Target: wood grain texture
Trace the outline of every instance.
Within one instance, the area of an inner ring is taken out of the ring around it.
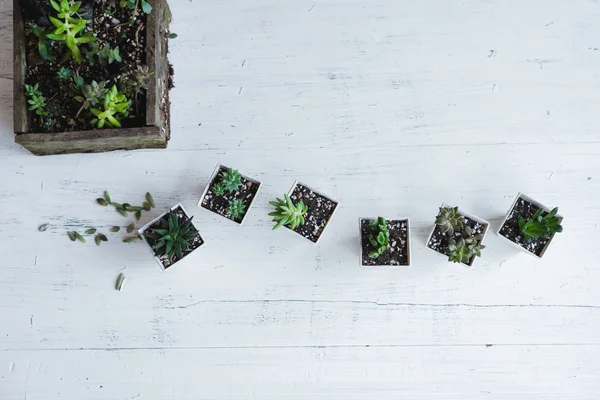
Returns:
[[[314,1],[241,0],[172,2],[174,39],[170,44],[170,58],[177,72],[177,85],[171,93],[173,138],[167,151],[145,150],[35,158],[12,141],[10,4],[0,3],[0,165],[0,399],[107,399],[427,399],[596,400],[600,395],[600,301],[599,236],[600,146],[597,95],[600,84],[600,3],[585,0],[457,1],[324,0]],[[140,202],[149,190],[159,206],[140,221],[140,227],[179,201],[193,215],[206,244],[171,271],[162,272],[141,243],[126,246],[115,233],[101,246],[69,242],[65,232],[96,227],[106,233],[110,226],[132,222],[93,201],[107,188],[116,201]],[[296,178],[340,201],[340,207],[318,247],[285,230],[271,231],[268,200],[287,192]],[[559,206],[566,231],[556,237],[542,261],[516,251],[494,235],[519,190],[549,206]],[[472,268],[449,264],[424,245],[440,203],[454,204],[491,222],[483,258]],[[411,217],[411,267],[384,271],[359,268],[357,218],[378,215]],[[264,183],[242,228],[196,206],[216,163],[232,166]],[[113,289],[121,269],[128,278],[121,293]],[[51,224],[47,232],[36,231],[41,223]]]

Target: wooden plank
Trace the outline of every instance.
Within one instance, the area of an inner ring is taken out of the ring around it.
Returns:
[[[76,153],[85,153],[102,152],[127,149],[156,148],[166,148],[165,137],[160,127],[151,126],[147,127],[120,129],[99,129],[95,130],[60,133],[34,133],[17,135],[15,141],[36,155],[46,155]]]
[[[13,55],[14,59],[13,70],[13,94],[14,130],[17,134],[28,131],[27,105],[24,90],[24,80],[26,64],[26,53],[24,35],[24,25],[21,13],[21,9],[19,0],[13,0]]]
[[[600,392],[600,364],[600,346],[479,346],[370,347],[339,347],[204,349],[200,348],[164,349],[83,350],[79,351],[0,351],[3,368],[0,390],[4,400],[21,400],[25,398],[39,400],[67,400],[83,398],[93,400],[119,399],[134,400],[225,400],[250,399],[273,400],[319,400],[323,399],[350,400],[368,399],[463,400],[507,399],[512,400],[593,400]]]

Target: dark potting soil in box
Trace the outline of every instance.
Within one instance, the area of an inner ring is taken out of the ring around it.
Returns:
[[[183,252],[183,256],[182,259],[199,247],[203,245],[204,241],[193,224],[191,228],[196,234],[189,249]],[[166,269],[173,265],[180,260],[177,256],[173,256],[173,262],[170,262],[166,255],[159,255],[153,250],[155,256],[160,260],[164,267]],[[153,233],[155,228],[161,229],[161,222],[169,217],[169,213],[167,213],[159,220],[146,229],[145,233]],[[182,224],[190,219],[185,213],[181,207],[174,210],[177,214],[179,223]],[[145,236],[146,241],[151,247],[155,245],[156,241]]]
[[[212,188],[221,181],[221,174],[229,169],[225,167],[221,167],[218,173],[212,181],[206,194],[202,200],[201,206],[204,208],[209,210],[236,222],[241,223],[248,211],[258,191],[260,184],[241,177],[241,184],[238,190],[230,193],[226,193],[221,196],[215,195]],[[227,213],[227,208],[231,200],[241,200],[246,206],[244,214],[236,219],[231,218]]]
[[[290,198],[295,205],[301,200],[307,205],[308,210],[304,217],[305,219],[305,224],[297,227],[294,231],[311,241],[316,243],[336,209],[337,203],[317,193],[302,185],[298,184],[294,189]],[[287,224],[286,228],[291,229]]]
[[[446,251],[450,237],[446,234],[442,233],[437,226],[436,226],[432,235],[428,243],[427,242],[427,247],[438,252],[442,254],[447,255]],[[480,223],[470,218],[463,216],[463,224],[470,227],[474,235],[479,234],[483,235],[486,231],[489,226],[481,224]],[[476,256],[474,254],[468,263],[462,263],[468,265],[472,265]],[[461,236],[460,232],[454,232],[453,237],[458,240]],[[481,244],[480,240],[477,244]]]
[[[390,236],[389,240],[390,246],[385,252],[375,259],[368,257],[371,252],[376,250],[369,240],[369,235],[371,231],[368,224],[373,220],[361,220],[361,231],[362,263],[363,266],[377,266],[381,265],[400,266],[407,266],[409,263],[409,258],[408,225],[407,220],[387,220],[387,226]]]
[[[49,21],[48,16],[56,17],[57,13],[50,5],[49,0],[20,0],[26,35],[26,62],[25,83],[32,86],[37,83],[42,96],[46,97],[48,116],[43,118],[28,110],[29,132],[67,132],[94,129],[90,122],[94,117],[89,110],[81,109],[82,104],[74,99],[75,95],[81,95],[74,87],[73,78],[63,81],[58,78],[58,71],[62,68],[70,69],[72,75],[82,77],[85,84],[105,82],[108,90],[115,84],[120,92],[124,91],[123,84],[135,74],[138,66],[144,66],[146,62],[146,15],[139,9],[132,23],[133,10],[119,6],[118,0],[84,0],[78,13],[82,18],[90,21],[81,34],[91,32],[96,38],[96,42],[77,45],[82,52],[83,62],[78,65],[72,57],[60,64],[62,56],[68,51],[63,41],[48,40],[49,49],[53,57],[53,61],[41,60],[38,49],[38,39],[31,31],[32,24],[36,24],[47,33],[53,32],[55,28]],[[146,126],[146,103],[145,90],[137,95],[127,96],[134,100],[128,117],[117,115],[123,128]],[[118,47],[122,61],[101,64],[95,56],[93,66],[86,61],[86,51],[96,44],[100,50],[107,44],[112,49]]]
[[[522,198],[519,198],[510,212],[506,221],[502,226],[499,233],[506,238],[517,244],[526,250],[538,256],[540,256],[554,235],[553,235],[548,239],[538,238],[534,238],[529,242],[526,241],[520,230],[517,217],[522,216],[526,222],[539,210],[539,207]],[[544,211],[541,216],[545,216],[549,213]]]

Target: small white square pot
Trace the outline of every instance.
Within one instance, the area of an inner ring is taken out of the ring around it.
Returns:
[[[475,221],[483,226],[483,230],[482,235],[481,244],[483,244],[488,231],[491,224],[487,221],[478,217],[463,211],[459,207],[459,213],[464,217],[466,217]],[[435,231],[436,227],[435,222],[426,242],[426,247],[431,250],[443,257],[448,261],[448,256],[433,249],[429,247],[429,243]],[[473,257],[469,264],[463,263],[459,263],[471,267],[474,263],[474,262],[478,257]],[[440,207],[452,207],[444,203]]]
[[[363,247],[362,222],[370,222],[378,218],[359,218],[358,221],[359,222],[358,227],[359,235],[358,233],[359,241],[359,263],[361,267],[368,269],[386,269],[404,267],[409,267],[411,262],[411,250],[410,227],[410,222],[409,218],[399,218],[391,220],[386,220],[388,224],[388,230],[390,223],[397,223],[406,222],[406,245],[407,259],[406,264],[380,264],[368,265],[363,263]],[[386,250],[390,252],[390,249]],[[375,259],[376,261],[379,259]]]
[[[537,207],[542,209],[546,212],[550,212],[552,210],[531,198],[519,192],[514,200],[497,232],[498,235],[502,240],[521,251],[540,259],[542,258],[554,238],[555,233],[552,234],[542,249],[539,255],[535,253],[513,241],[509,239],[501,233],[502,229],[511,217],[512,213],[518,202],[521,199]],[[556,213],[556,217],[562,221],[563,217]]]
[[[207,210],[221,216],[237,225],[242,226],[247,217],[254,202],[258,196],[261,188],[262,184],[261,182],[250,178],[246,175],[240,174],[244,179],[258,186],[256,192],[253,197],[251,202],[247,206],[247,208],[243,218],[240,222],[234,220],[223,214],[217,212],[204,206],[204,201],[208,193],[210,188],[213,183],[218,177],[221,169],[228,169],[230,168],[218,163],[210,178],[208,183],[205,188],[198,204],[199,207]]]
[[[325,198],[336,204],[335,208],[323,227],[321,232],[316,241],[313,241],[301,234],[291,229],[289,226],[285,225],[284,227],[289,230],[301,236],[310,242],[317,245],[323,236],[326,230],[334,216],[340,205],[339,202],[324,194],[303,183],[296,180],[290,191],[288,192],[288,196],[292,197],[296,188],[300,185],[308,189],[312,192]],[[305,217],[307,221],[311,211],[310,207]]]
[[[201,243],[198,247],[191,252],[183,256],[183,258],[179,260],[167,267],[165,267],[160,259],[156,256],[154,251],[151,246],[148,242],[144,234],[150,227],[161,219],[167,214],[171,211],[176,209],[181,208],[184,214],[190,219],[189,215],[182,205],[179,203],[168,210],[147,224],[142,227],[138,232],[144,242],[155,260],[163,270],[171,269],[174,266],[194,251],[197,250],[205,244],[204,240],[201,236],[199,230],[192,219],[192,224],[197,231],[200,237]]]

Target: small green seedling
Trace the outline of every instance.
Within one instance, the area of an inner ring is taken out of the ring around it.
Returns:
[[[240,200],[236,199],[230,201],[226,210],[227,215],[233,219],[237,219],[243,216],[246,210],[246,205]]]
[[[273,217],[273,222],[277,222],[273,229],[274,230],[288,224],[292,230],[293,229],[304,224],[305,220],[304,216],[308,210],[308,206],[305,205],[303,201],[299,201],[295,206],[287,194],[284,195],[284,200],[278,198],[274,201],[268,203],[275,207],[275,211],[268,214],[268,215]]]
[[[59,0],[61,1],[50,0],[51,5],[57,13],[57,18],[53,16],[48,17],[50,21],[55,28],[54,32],[46,35],[48,39],[59,41],[64,41],[68,49],[70,54],[78,64],[82,62],[82,55],[78,45],[95,41],[96,39],[90,32],[79,36],[89,21],[79,18],[77,13],[82,4],[81,1],[74,2],[71,0]]]
[[[47,116],[48,114],[46,107],[47,106],[46,99],[42,94],[39,89],[39,84],[37,83],[32,86],[25,84],[25,90],[26,96],[29,97],[28,102],[29,106],[28,107],[29,110],[35,110],[36,114],[42,118]]]
[[[370,258],[375,259],[382,255],[390,246],[389,239],[390,235],[387,226],[387,222],[383,217],[378,217],[377,219],[370,222],[369,225],[369,234],[368,239],[372,246],[376,249],[370,253],[369,256]]]
[[[72,77],[72,72],[69,68],[61,67],[57,73],[57,76],[59,80],[63,81],[67,81],[71,79]]]
[[[463,216],[459,212],[457,207],[440,207],[438,217],[437,215],[435,223],[439,229],[442,234],[447,234],[451,236],[455,233],[453,232],[460,230],[463,226]]]
[[[107,124],[112,127],[121,127],[121,122],[114,116],[117,114],[121,114],[127,116],[132,103],[131,100],[128,100],[125,95],[118,92],[116,85],[113,85],[109,92],[105,96],[103,103],[103,110],[96,108],[91,108],[92,115],[93,113],[95,117],[91,122],[99,128],[103,127]]]
[[[558,211],[557,207],[552,210],[546,216],[542,217],[544,210],[541,208],[535,213],[533,217],[526,221],[520,215],[518,218],[518,222],[520,230],[527,243],[536,238],[548,239],[553,233],[558,233],[562,232],[562,227],[560,224],[561,220],[555,216]]]
[[[169,260],[172,263],[175,256],[179,259],[183,258],[183,253],[191,248],[192,242],[196,235],[196,231],[193,227],[192,222],[193,217],[188,219],[184,222],[180,222],[177,213],[171,210],[168,214],[159,221],[161,228],[154,228],[152,232],[143,233],[146,237],[152,239],[155,243],[152,247],[157,255],[165,255]]]
[[[241,174],[236,170],[229,168],[228,170],[221,173],[221,181],[224,186],[226,191],[231,193],[237,190],[241,184]]]

